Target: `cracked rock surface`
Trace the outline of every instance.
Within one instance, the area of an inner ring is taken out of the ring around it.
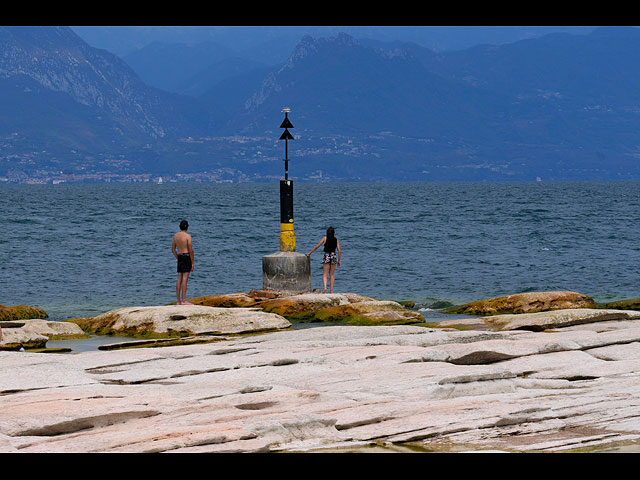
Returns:
[[[469,450],[554,451],[636,445],[640,440],[640,324],[623,316],[544,331],[513,330],[499,331],[461,330],[404,325],[386,326],[330,326],[226,338],[217,343],[67,354],[1,352],[0,401],[0,452],[263,452],[361,448],[368,445],[414,444],[434,451],[459,444]]]

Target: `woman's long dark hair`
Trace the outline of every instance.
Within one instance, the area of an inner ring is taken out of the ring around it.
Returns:
[[[330,238],[335,236],[335,232],[334,228],[330,226],[327,230],[326,233],[327,238]]]

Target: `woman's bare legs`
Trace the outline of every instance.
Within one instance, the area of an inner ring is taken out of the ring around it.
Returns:
[[[324,288],[322,292],[323,294],[326,293],[327,287],[327,273],[328,275],[330,265],[328,264],[323,264],[323,284]]]
[[[332,263],[330,266],[330,272],[329,270],[330,278],[330,293],[333,293],[334,285],[334,279],[335,281],[334,275],[336,264]]]

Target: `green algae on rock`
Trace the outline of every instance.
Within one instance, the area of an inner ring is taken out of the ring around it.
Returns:
[[[391,301],[373,301],[358,302],[321,309],[315,312],[314,317],[316,321],[329,322],[337,322],[344,323],[348,325],[397,325],[423,323],[425,318],[420,314],[414,311],[408,310],[398,303]]]
[[[42,308],[25,305],[8,306],[0,305],[0,321],[18,320],[27,319],[43,319],[48,317],[48,315]]]
[[[640,310],[640,298],[636,299],[631,299],[612,302],[607,303],[599,305],[598,304],[598,308],[607,309],[633,310]]]

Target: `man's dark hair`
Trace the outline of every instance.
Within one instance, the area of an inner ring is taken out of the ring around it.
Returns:
[[[186,220],[182,220],[180,223],[180,229],[183,230],[187,230],[189,225],[187,221]]]

